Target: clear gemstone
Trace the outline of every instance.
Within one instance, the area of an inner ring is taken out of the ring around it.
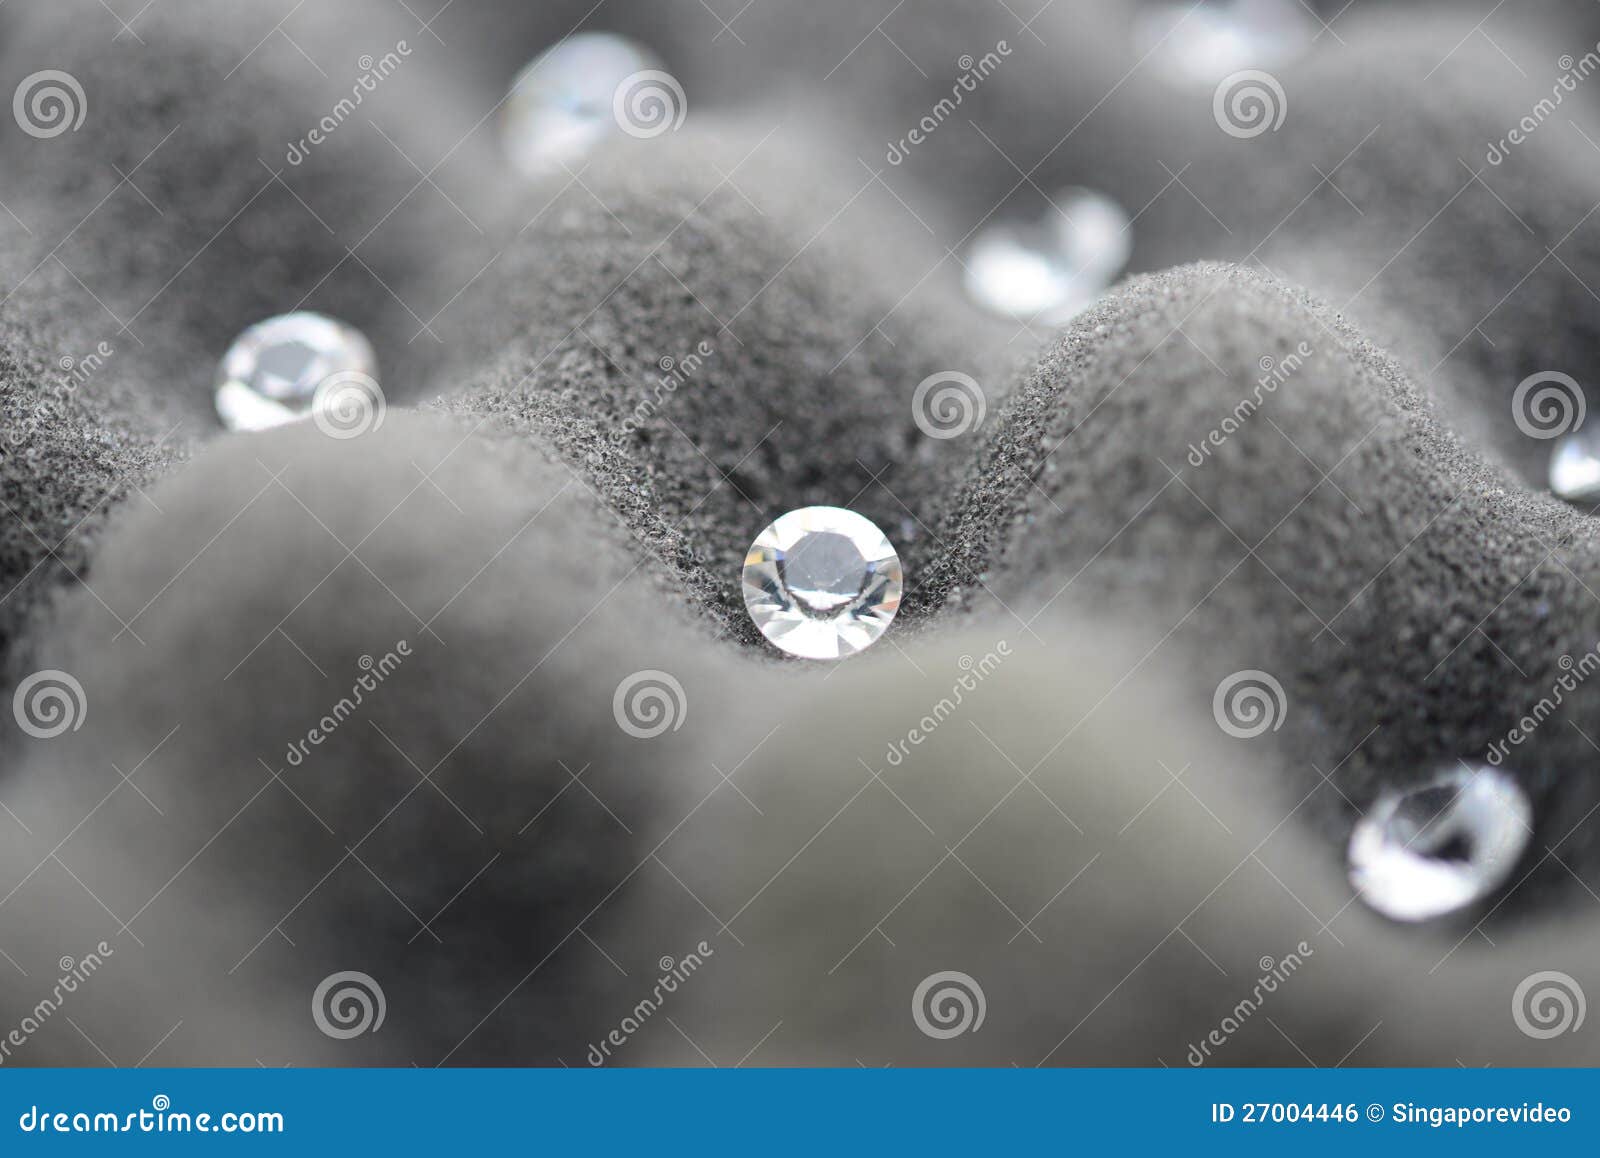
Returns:
[[[764,529],[747,552],[743,572],[743,593],[750,616],[765,637],[782,650],[808,659],[835,659],[860,651],[881,636],[899,609],[903,577],[899,557],[879,528],[862,516],[845,509],[817,505],[789,512]]]
[[[979,231],[967,253],[965,279],[968,294],[981,306],[1002,316],[1062,324],[1095,300],[1126,265],[1131,249],[1130,220],[1120,205],[1102,194],[1082,188],[1069,188],[1047,201],[1009,211]]]
[[[1135,48],[1163,78],[1178,84],[1214,85],[1238,70],[1276,68],[1307,52],[1318,27],[1300,0],[1158,0],[1147,5],[1135,21]]]
[[[1447,914],[1485,897],[1507,879],[1531,836],[1531,805],[1510,775],[1486,765],[1447,770],[1425,784],[1404,792],[1386,792],[1354,828],[1349,847],[1349,874],[1352,885],[1367,904],[1391,919],[1416,922]]]
[[[265,320],[245,330],[230,347],[218,367],[215,399],[219,415],[230,430],[247,431],[262,430],[307,418],[312,412],[318,386],[338,374],[343,382],[371,382],[370,392],[376,393],[376,356],[370,344],[358,330],[344,323],[313,312],[294,312]]]
[[[661,67],[659,61],[647,49],[619,35],[588,32],[571,36],[542,53],[515,78],[501,112],[502,140],[510,161],[522,174],[535,179],[559,173],[577,162],[618,127],[613,104],[617,88],[632,75]]]
[[[1552,452],[1549,471],[1549,484],[1557,496],[1570,501],[1592,501],[1600,498],[1600,420],[1580,426],[1578,430],[1562,436]]]

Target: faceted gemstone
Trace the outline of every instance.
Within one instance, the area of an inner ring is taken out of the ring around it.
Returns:
[[[621,82],[640,72],[661,67],[649,50],[623,37],[607,33],[587,32],[573,35],[542,53],[517,76],[501,109],[502,140],[511,163],[526,176],[537,179],[555,174],[575,165],[605,137],[618,129],[613,102]]]
[[[1087,189],[1070,188],[1045,201],[1009,207],[977,233],[965,259],[965,282],[969,295],[982,307],[1001,315],[1053,325],[1067,321],[1100,295],[1126,264],[1131,248],[1130,221],[1120,205],[1106,196]]]
[[[376,356],[370,344],[358,329],[313,312],[296,312],[270,318],[247,329],[236,339],[218,366],[215,404],[224,423],[230,430],[249,431],[266,429],[310,417],[318,386],[335,375],[370,380],[376,392]]]
[[[1406,791],[1385,793],[1355,827],[1349,846],[1349,881],[1368,905],[1393,920],[1417,922],[1450,913],[1488,895],[1509,877],[1531,836],[1531,807],[1521,788],[1505,773],[1484,764],[1447,770],[1419,787]]]
[[[835,659],[858,652],[880,637],[899,609],[903,576],[898,556],[884,535],[871,521],[846,509],[818,505],[788,512],[763,530],[747,553],[743,571],[743,595],[751,618],[769,641],[791,654],[814,659]]]
[[[1577,430],[1561,437],[1553,450],[1549,470],[1549,482],[1552,490],[1558,497],[1575,502],[1593,502],[1600,499],[1600,420],[1581,425]]]
[[[1311,48],[1318,24],[1300,0],[1152,0],[1136,18],[1134,30],[1135,50],[1161,78],[1175,84],[1214,85],[1239,70],[1276,68],[1293,60]]]

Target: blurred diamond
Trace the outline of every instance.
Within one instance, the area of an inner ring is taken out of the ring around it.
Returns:
[[[1574,502],[1600,500],[1600,420],[1585,425],[1561,438],[1552,453],[1549,471],[1549,485],[1558,497]]]
[[[1136,17],[1134,29],[1135,49],[1164,79],[1181,84],[1214,85],[1238,70],[1269,68],[1285,64],[1309,50],[1319,21],[1297,0],[1154,0]]]
[[[216,381],[216,410],[229,430],[255,432],[310,417],[318,386],[338,374],[375,381],[377,369],[373,348],[358,330],[341,322],[313,312],[294,312],[265,320],[245,330],[227,351],[219,366]]]
[[[1356,825],[1349,846],[1349,879],[1367,905],[1395,920],[1417,922],[1450,913],[1486,896],[1507,879],[1531,836],[1531,806],[1521,789],[1509,775],[1484,764],[1448,770],[1424,785],[1404,792],[1386,792]]]
[[[842,508],[819,506],[790,511],[765,528],[748,551],[743,570],[743,593],[749,614],[764,636],[780,649],[805,658],[836,659],[862,650],[881,636],[899,609],[903,577],[899,557],[881,531],[868,519]]]
[[[1098,192],[1072,187],[1058,194],[1042,207],[1042,215],[1029,219],[1014,212],[980,229],[965,257],[965,283],[969,294],[981,307],[1005,316],[1048,324],[1062,324],[1095,300],[1125,267],[1131,250],[1130,220],[1119,204]]]
[[[500,113],[504,147],[513,165],[526,176],[536,178],[557,174],[574,165],[609,134],[619,131],[613,104],[619,85],[636,74],[661,67],[654,55],[637,43],[610,33],[587,32],[573,35],[543,52],[516,77]]]

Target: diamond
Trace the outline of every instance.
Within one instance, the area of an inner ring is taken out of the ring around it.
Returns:
[[[660,66],[648,49],[626,38],[609,33],[587,32],[569,37],[536,57],[513,81],[501,113],[502,145],[515,169],[534,180],[556,174],[573,165],[619,127],[613,108],[617,90],[627,79]]]
[[[1552,490],[1558,497],[1574,502],[1600,500],[1600,422],[1585,425],[1561,438],[1552,453],[1549,470],[1549,483]]]
[[[215,402],[220,417],[230,431],[258,431],[309,418],[317,406],[318,387],[333,381],[338,395],[347,397],[355,386],[378,399],[376,355],[367,339],[353,327],[323,315],[303,311],[276,316],[245,329],[228,350],[217,369]]]
[[[1121,206],[1102,194],[1081,187],[1061,191],[1031,215],[1014,211],[985,226],[976,236],[965,259],[965,282],[968,294],[983,308],[1006,317],[1060,324],[1068,320],[1099,296],[1126,264],[1131,250],[1130,221]]]
[[[786,513],[764,529],[747,552],[743,572],[743,594],[750,616],[766,638],[782,650],[809,659],[835,659],[858,652],[880,637],[894,618],[901,599],[903,575],[899,557],[878,527],[862,516],[841,508],[815,505]]]
[[[1135,52],[1151,61],[1157,75],[1176,84],[1214,85],[1237,70],[1270,68],[1286,64],[1305,53],[1313,45],[1314,18],[1300,0],[1160,0],[1147,6],[1135,22]]]
[[[1451,913],[1489,894],[1509,876],[1531,835],[1531,806],[1518,784],[1507,774],[1485,765],[1449,769],[1423,785],[1404,792],[1386,792],[1354,828],[1349,847],[1349,878],[1366,904],[1394,920],[1417,922]]]

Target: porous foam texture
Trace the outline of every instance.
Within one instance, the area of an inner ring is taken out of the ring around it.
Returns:
[[[1600,690],[1581,680],[1600,641],[1595,517],[1544,490],[1549,447],[1514,421],[1513,391],[1531,373],[1588,374],[1600,231],[1589,189],[1600,99],[1581,80],[1522,142],[1489,154],[1600,36],[1593,11],[1511,0],[1484,22],[1450,8],[1360,3],[1333,13],[1306,58],[1272,68],[1287,107],[1281,127],[1242,140],[1217,123],[1210,86],[1175,86],[1135,44],[1129,4],[806,3],[715,13],[695,0],[308,7],[284,17],[214,0],[159,3],[124,25],[97,2],[0,7],[0,92],[53,68],[82,84],[83,124],[51,137],[0,117],[0,395],[4,400],[0,629],[8,696],[38,672],[70,676],[63,700],[20,699],[0,731],[0,1027],[34,1021],[8,1064],[1532,1064],[1597,1061],[1591,1034],[1530,1035],[1521,981],[1552,969],[1594,988]],[[1480,758],[1518,729],[1503,764],[1531,799],[1533,835],[1505,885],[1462,912],[1410,927],[1373,914],[1345,879],[1350,826],[1383,792]],[[904,609],[873,649],[838,666],[786,661],[749,624],[738,588],[743,550],[772,517],[814,502],[852,507],[886,530],[907,568]],[[621,136],[544,182],[514,175],[496,139],[505,84],[538,51],[580,30],[617,31],[651,45],[687,94],[682,128],[642,140]],[[965,242],[995,215],[1074,183],[1104,190],[1134,215],[1132,275],[1065,326],[994,320],[962,294]],[[222,433],[210,401],[216,359],[244,326],[301,307],[357,324],[377,347],[387,409],[350,439],[307,424],[252,436]],[[980,383],[985,417],[956,438],[930,438],[913,413],[917,384],[947,370]],[[1268,673],[1284,690],[1262,735],[1226,733],[1212,697],[1243,671]],[[973,57],[1000,61],[925,137],[891,157]],[[32,1017],[57,975],[98,962],[61,1017]],[[395,67],[342,107],[387,53]]]

